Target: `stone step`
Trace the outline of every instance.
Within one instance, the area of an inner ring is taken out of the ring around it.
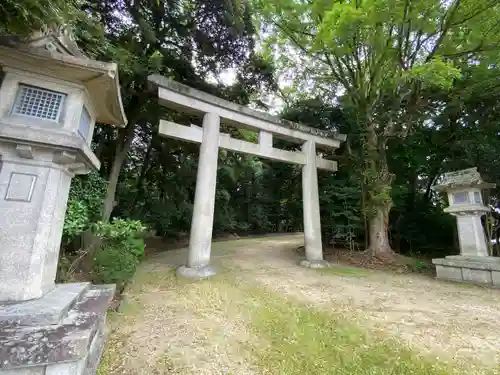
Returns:
[[[96,337],[105,337],[104,328],[107,309],[115,291],[115,285],[100,285],[98,286],[89,286],[57,324],[42,324],[34,326],[29,326],[10,321],[4,321],[0,326],[0,373],[5,369],[25,368],[26,366],[45,367],[48,371],[52,365],[64,362],[74,363],[82,360],[86,362],[93,345]],[[74,300],[75,293],[71,292],[61,296],[66,300]],[[28,318],[19,320],[26,322]],[[22,313],[22,309],[18,314]]]
[[[66,316],[68,312],[87,290],[89,289],[90,283],[71,283],[67,284],[57,284],[54,289],[41,298],[17,303],[12,303],[0,305],[0,326],[9,325],[13,324],[23,326],[51,325],[57,324]]]

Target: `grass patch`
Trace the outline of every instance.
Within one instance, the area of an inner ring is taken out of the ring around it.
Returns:
[[[284,297],[264,288],[246,284],[236,278],[218,278],[213,287],[224,289],[224,295],[231,296],[238,292],[244,294],[242,299],[238,300],[233,299],[225,302],[249,313],[250,320],[249,325],[255,340],[247,345],[255,363],[267,375],[301,375],[305,374],[332,375],[388,375],[446,375],[463,373],[462,369],[454,368],[447,364],[418,354],[399,341],[382,335],[378,336],[362,329],[354,321],[342,316],[318,310],[293,299]],[[326,269],[344,275],[367,275],[368,271],[346,267]]]
[[[96,372],[96,375],[112,375],[117,374],[117,369],[118,365],[121,361],[122,356],[119,350],[124,344],[128,338],[124,336],[117,337],[116,335],[112,334],[109,338],[104,351],[100,359],[99,365]]]
[[[269,343],[269,347],[253,350],[259,367],[265,370],[265,374],[278,375],[312,374],[337,375],[359,375],[363,374],[378,375],[394,374],[409,375],[434,375],[457,374],[461,371],[452,369],[445,364],[419,356],[396,340],[372,336],[347,319],[312,309],[294,301],[268,296],[263,307],[254,311],[252,324],[255,333],[263,338]]]
[[[334,265],[331,267],[327,268],[323,268],[315,269],[319,272],[323,274],[331,274],[339,276],[346,276],[361,277],[366,276],[370,273],[368,270],[360,268],[352,267],[348,267],[340,265]]]
[[[146,268],[139,268],[133,278],[131,282],[129,283],[125,292],[128,293],[140,293],[146,290],[151,287],[162,287],[165,285],[170,285],[175,277],[175,268],[169,268],[165,267],[161,270],[150,270]]]
[[[110,369],[110,363],[111,359],[109,357],[108,351],[104,351],[104,352],[100,359],[99,365],[96,372],[96,375],[109,375],[111,374]]]
[[[172,360],[171,359],[166,352],[165,354],[159,357],[156,361],[155,368],[152,373],[152,374],[156,375],[160,375],[171,374],[171,375],[181,373],[176,370]]]

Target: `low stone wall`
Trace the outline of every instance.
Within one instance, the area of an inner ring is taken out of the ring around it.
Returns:
[[[500,288],[500,258],[483,257],[449,256],[445,258],[433,259],[433,263],[436,267],[436,273],[438,279],[448,280],[460,282],[470,283]]]

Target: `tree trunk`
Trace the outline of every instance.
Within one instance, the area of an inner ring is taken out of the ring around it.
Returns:
[[[426,188],[424,195],[424,201],[426,202],[430,202],[432,195],[432,187],[434,183],[439,176],[440,172],[440,168],[438,168],[432,172],[429,176],[429,179],[427,183]]]
[[[391,203],[389,202],[382,205],[376,205],[372,207],[372,215],[369,221],[369,238],[370,244],[369,249],[374,257],[385,259],[390,259],[394,256],[394,252],[390,245],[388,234],[389,214],[391,207]]]
[[[144,158],[142,167],[140,173],[137,178],[136,183],[136,193],[133,199],[131,204],[131,208],[134,208],[139,199],[143,197],[144,191],[143,186],[143,182],[145,178],[147,173],[150,169],[151,157],[153,146],[153,139],[154,135],[151,135],[152,138],[148,145],[146,153]]]
[[[116,147],[116,151],[108,180],[108,184],[102,212],[102,221],[109,221],[113,209],[115,205],[115,198],[118,181],[120,173],[133,139],[135,123],[129,123],[126,129],[121,131],[118,137]]]
[[[393,176],[389,171],[386,155],[386,147],[387,139],[385,134],[378,135],[376,130],[377,126],[373,121],[369,121],[364,146],[364,152],[365,164],[364,177],[367,190],[367,204],[369,211],[368,217],[369,219],[369,249],[373,256],[383,259],[389,259],[394,256],[394,252],[390,246],[388,234],[389,213],[392,206],[391,191],[391,187],[393,180]]]

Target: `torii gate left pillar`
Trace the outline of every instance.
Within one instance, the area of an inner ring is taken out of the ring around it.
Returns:
[[[183,276],[195,278],[202,277],[207,277],[215,274],[215,269],[209,266],[211,252],[211,248],[214,214],[219,142],[220,117],[213,113],[208,113],[204,116],[203,123],[203,136],[200,148],[199,161],[195,194],[189,244],[189,251],[187,265],[180,267],[177,272]]]
[[[153,76],[148,79],[158,88],[160,102],[166,106],[203,116],[203,127],[182,125],[162,120],[159,131],[161,135],[192,142],[201,143],[198,168],[187,264],[177,270],[178,275],[191,278],[204,278],[215,274],[215,269],[209,265],[210,259],[215,200],[218,153],[219,147],[234,151],[294,164],[302,165],[303,214],[304,218],[304,237],[306,258],[299,263],[304,267],[317,268],[327,267],[328,263],[323,259],[317,176],[317,168],[336,172],[337,168],[336,162],[324,159],[316,153],[316,145],[335,149],[347,138],[343,135],[327,133],[301,125],[283,121],[279,119],[218,98],[158,76]],[[221,119],[235,126],[242,126],[259,132],[259,144],[232,138],[227,134],[220,134]],[[274,148],[272,142],[273,134],[302,145],[302,152],[293,152]]]

